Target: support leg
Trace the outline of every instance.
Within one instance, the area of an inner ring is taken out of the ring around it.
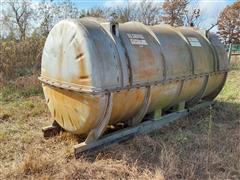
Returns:
[[[62,127],[54,120],[51,126],[49,126],[42,128],[42,130],[44,138],[49,138],[57,135],[62,131],[64,131]]]
[[[157,109],[159,110],[155,110],[154,113],[154,120],[159,120],[162,116],[162,109]]]
[[[177,111],[183,111],[185,108],[185,101],[181,102],[177,105]]]
[[[86,139],[84,143],[87,144],[98,139],[103,133],[105,130],[108,124],[111,117],[112,109],[112,102],[113,94],[111,93],[109,93],[105,108],[103,115],[102,115],[100,123],[93,129],[91,130]]]

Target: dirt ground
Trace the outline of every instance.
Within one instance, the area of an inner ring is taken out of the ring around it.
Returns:
[[[225,87],[217,99],[214,107],[205,109],[191,115],[166,128],[147,135],[142,135],[135,138],[116,145],[113,145],[90,156],[83,156],[76,160],[73,154],[73,146],[78,142],[78,137],[67,133],[63,133],[56,137],[46,140],[43,138],[41,128],[51,124],[51,118],[42,93],[37,93],[36,89],[32,88],[29,94],[24,91],[3,87],[1,93],[0,106],[0,179],[114,179],[221,179],[240,179],[240,72],[239,68],[230,72]]]

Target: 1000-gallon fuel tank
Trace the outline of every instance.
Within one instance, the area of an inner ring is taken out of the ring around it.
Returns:
[[[223,46],[215,34],[208,34],[208,37],[203,33],[192,28],[183,27],[175,28],[168,25],[164,25],[146,26],[139,22],[129,22],[121,24],[106,22],[102,20],[91,18],[83,18],[79,20],[64,20],[55,25],[49,34],[47,38],[43,52],[42,60],[41,77],[39,78],[43,83],[43,88],[47,103],[53,118],[66,130],[76,134],[86,134],[93,130],[96,137],[100,136],[106,127],[105,126],[127,121],[134,125],[140,122],[147,113],[151,113],[158,109],[166,109],[185,101],[188,106],[192,106],[202,100],[211,100],[216,97],[222,88],[226,79],[228,68],[228,60]]]

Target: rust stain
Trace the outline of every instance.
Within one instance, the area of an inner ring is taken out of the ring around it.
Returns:
[[[47,96],[51,98],[52,102],[52,103],[48,104],[50,110],[52,107],[54,110],[52,115],[59,124],[65,129],[73,133],[82,134],[89,132],[89,131],[96,123],[96,121],[100,115],[101,111],[101,106],[100,102],[101,96],[91,96],[84,94],[82,94],[61,89],[54,88],[47,85],[44,88],[44,92]],[[69,115],[71,115],[71,117],[69,120]],[[57,114],[56,116],[56,112],[58,112]],[[66,123],[63,122],[65,121]]]
[[[157,45],[153,43],[152,36],[143,28],[139,26],[129,24],[126,29],[135,33],[143,33],[149,46],[140,47],[136,46],[133,52],[128,51],[127,47],[131,45],[126,43],[126,55],[129,67],[128,67],[130,83],[133,77],[138,81],[139,87],[134,89],[130,86],[130,89],[124,90],[119,90],[119,92],[113,92],[113,105],[111,115],[110,124],[114,124],[118,122],[122,122],[128,120],[136,115],[143,105],[146,88],[140,86],[147,85],[142,83],[147,81],[151,81],[164,71],[162,67],[157,63],[162,63],[161,55],[156,52]],[[96,95],[80,93],[52,87],[44,84],[43,89],[47,100],[47,104],[54,119],[66,130],[78,134],[85,134],[95,127],[102,119],[98,119],[104,111],[104,105],[107,100],[106,95]],[[203,78],[190,79],[189,81],[186,78],[179,94],[179,88],[183,80],[178,80],[174,77],[171,83],[155,86],[151,86],[151,97],[148,112],[154,111],[159,108],[165,108],[180,101],[190,99],[195,96],[203,86]],[[190,53],[194,53],[192,60],[200,73],[211,70],[213,65],[210,62],[212,59],[207,42],[205,42],[202,52],[188,48],[192,51],[183,52],[183,55],[179,58],[175,55],[174,57],[169,55],[168,68],[164,70],[170,75],[183,76],[183,70],[189,74],[190,70],[184,66],[189,66],[188,62],[178,60],[181,59],[188,59]],[[92,85],[92,75],[89,71],[87,55],[84,51],[89,49],[83,49],[79,41],[75,41],[76,31],[69,39],[70,46],[75,53],[73,58],[72,63],[76,63],[79,73],[73,77],[69,79],[67,83],[73,83],[79,85]],[[65,54],[67,48],[62,40],[57,47],[59,53],[58,68],[57,78],[61,81],[62,71],[64,70],[63,63],[68,60]],[[216,89],[223,80],[224,75],[212,75],[209,79],[205,95],[217,90]],[[167,47],[173,51],[180,50],[184,47],[177,47],[174,43],[179,41],[171,41]],[[67,24],[60,28],[59,37],[66,35]],[[96,47],[99,48],[101,54],[102,44],[97,41]],[[173,31],[170,35],[175,33],[176,37],[185,39]],[[183,35],[192,35],[191,32]],[[104,57],[109,58],[105,53]],[[98,29],[95,29],[95,34]],[[119,76],[116,80],[119,81]],[[112,56],[115,58],[116,54]],[[204,59],[203,62],[199,60]],[[182,51],[185,51],[185,47]],[[135,54],[130,54],[134,52]],[[94,59],[89,60],[94,61]]]
[[[162,109],[166,107],[173,102],[174,99],[177,92],[179,83],[175,82],[167,84],[164,85],[154,86],[151,89],[151,94],[150,105],[148,111],[149,112],[151,112],[158,109]]]
[[[153,53],[150,49],[146,48],[137,48],[137,52],[139,55],[138,54],[139,60],[139,64],[136,70],[135,71],[140,79],[143,80],[148,79],[152,79],[157,73],[155,69],[156,66],[153,64],[155,64],[155,60],[153,54]]]
[[[74,42],[73,45],[75,50],[76,58],[77,63],[78,61],[79,71],[79,77],[74,77],[72,78],[72,82],[77,84],[84,85],[91,85],[91,79],[89,75],[89,72],[87,71],[86,60],[84,56],[84,54],[79,43],[78,42]]]
[[[185,100],[183,101],[187,101],[191,99],[197,95],[200,89],[201,90],[203,87],[204,83],[204,79],[203,77],[201,78],[197,77],[199,78],[187,80],[184,80],[183,86],[181,92],[179,96],[176,100],[176,102],[179,102]]]
[[[114,123],[125,121],[132,117],[137,113],[139,109],[142,105],[144,99],[144,95],[145,93],[144,89],[136,89],[134,90],[129,90],[131,91],[125,90],[121,91],[117,93],[114,93],[113,100],[113,105],[111,117],[110,122],[110,124],[116,124]]]
[[[89,76],[81,76],[78,78],[83,79],[89,79]]]
[[[203,96],[204,97],[208,96],[209,95],[215,91],[223,81],[224,79],[224,74],[218,74],[210,76],[208,81],[205,93]]]
[[[83,55],[83,53],[79,53],[76,57],[76,59],[80,59]]]

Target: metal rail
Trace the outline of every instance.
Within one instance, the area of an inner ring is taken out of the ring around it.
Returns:
[[[128,86],[124,87],[119,87],[106,89],[94,88],[96,87],[78,85],[64,82],[60,82],[57,80],[50,79],[46,77],[42,76],[38,78],[41,82],[57,88],[66,89],[72,91],[80,92],[81,93],[98,94],[110,92],[115,92],[127,89],[144,87],[148,86],[152,86],[162,84],[170,83],[180,81],[182,80],[195,79],[200,77],[212,75],[225,73],[229,71],[229,68],[228,70],[214,71],[214,72],[199,74],[189,76],[185,76],[174,79],[170,79],[166,80],[156,81],[145,83]]]
[[[118,143],[125,140],[132,138],[136,135],[141,134],[146,134],[163,127],[168,125],[173,122],[181,118],[186,117],[190,113],[198,110],[205,107],[210,106],[215,102],[212,101],[207,101],[199,104],[191,108],[182,110],[177,112],[171,113],[167,115],[162,116],[160,119],[154,120],[150,120],[143,122],[137,126],[128,128],[114,132],[110,134],[108,134],[97,140],[88,144],[84,143],[84,142],[74,146],[74,152],[76,159],[80,156],[85,153],[91,152],[95,150],[98,150],[108,145]]]

